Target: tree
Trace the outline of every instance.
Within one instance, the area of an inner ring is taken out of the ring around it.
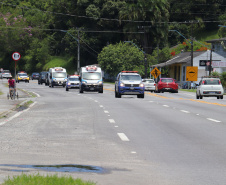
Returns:
[[[112,76],[116,76],[119,72],[123,70],[127,71],[138,70],[142,75],[144,72],[144,55],[142,51],[141,51],[136,47],[127,43],[126,43],[121,42],[114,45],[111,44],[103,48],[103,49],[98,56],[98,62],[103,70],[107,73]]]
[[[164,45],[166,44],[168,40],[167,35],[168,37],[168,27],[169,13],[168,8],[169,10],[169,4],[167,0],[150,1],[144,0],[137,0],[136,3],[132,2],[127,2],[127,6],[125,6],[123,10],[120,11],[120,18],[123,19],[128,19],[132,21],[124,26],[128,29],[132,31],[133,31],[141,29],[144,33],[144,36],[139,34],[133,35],[128,35],[134,37],[138,40],[139,40],[143,47],[146,52],[151,52],[149,48],[150,48],[161,43]]]

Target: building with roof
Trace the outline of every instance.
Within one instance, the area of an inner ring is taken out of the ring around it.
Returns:
[[[163,67],[168,67],[168,73],[167,77],[174,78],[178,83],[182,84],[187,81],[186,80],[186,68],[187,66],[191,66],[191,52],[181,52],[180,54],[176,55],[171,59],[165,62],[151,66],[151,71],[156,67],[161,71]],[[215,71],[221,73],[226,71],[226,47],[223,46],[225,45],[226,46],[226,39],[218,39],[209,41],[213,46],[214,50],[212,52],[212,63],[213,71]],[[197,66],[198,68],[198,75],[197,73],[198,78],[196,82],[195,83],[199,82],[202,76],[207,76],[209,75],[209,71],[208,66],[210,62],[211,58],[211,50],[206,50],[208,51],[194,51],[193,54],[193,66]],[[165,77],[166,77],[160,74],[158,78]]]

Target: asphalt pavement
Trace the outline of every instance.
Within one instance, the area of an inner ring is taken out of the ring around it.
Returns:
[[[0,119],[8,117],[8,115],[18,111],[15,110],[18,105],[23,104],[23,102],[27,101],[27,97],[28,99],[30,96],[29,94],[21,89],[17,88],[18,96],[18,100],[17,97],[13,100],[7,98],[7,94],[9,91],[9,89],[7,83],[7,79],[0,79],[0,93],[1,91],[0,98]]]

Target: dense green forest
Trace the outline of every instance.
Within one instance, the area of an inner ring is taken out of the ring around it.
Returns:
[[[56,0],[2,0],[0,3],[0,68],[14,70],[14,62],[11,56],[14,51],[21,53],[21,59],[17,63],[17,70],[25,70],[30,73],[35,71],[39,72],[59,63],[68,69],[71,73],[77,70],[78,44],[80,49],[79,53],[81,66],[98,63],[102,56],[108,56],[103,54],[105,48],[109,46],[118,46],[119,43],[136,48],[141,52],[146,54],[148,65],[166,60],[170,55],[170,50],[166,49],[176,45],[190,39],[203,40],[203,35],[210,33],[214,33],[218,38],[226,36],[225,28],[217,26],[226,23],[226,0],[194,0],[190,1],[186,0],[126,0]],[[126,54],[129,57],[136,53],[137,57],[133,57],[134,60],[142,60],[143,56],[131,50],[131,54]],[[136,66],[141,65],[136,62]],[[114,52],[114,48],[110,47]]]

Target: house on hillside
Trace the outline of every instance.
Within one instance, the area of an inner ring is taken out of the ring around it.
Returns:
[[[191,66],[191,52],[182,52],[171,59],[165,62],[151,66],[151,71],[156,67],[161,71],[163,67],[168,67],[169,71],[167,76],[164,76],[160,75],[159,78],[164,77],[168,77],[176,79],[180,84],[182,84],[187,81],[186,80],[186,68],[187,66]],[[222,45],[222,41],[225,42],[225,47],[226,45],[226,39],[222,40],[218,39],[217,40],[207,41],[213,44],[214,49],[212,52],[212,63],[213,71],[215,71],[221,73],[226,71],[226,51]],[[209,50],[205,51],[194,51],[193,54],[193,66],[197,66],[198,68],[198,75],[197,73],[198,78],[196,82],[195,83],[199,82],[202,76],[207,76],[209,75],[209,71],[207,67],[211,59],[211,52],[212,51]]]

